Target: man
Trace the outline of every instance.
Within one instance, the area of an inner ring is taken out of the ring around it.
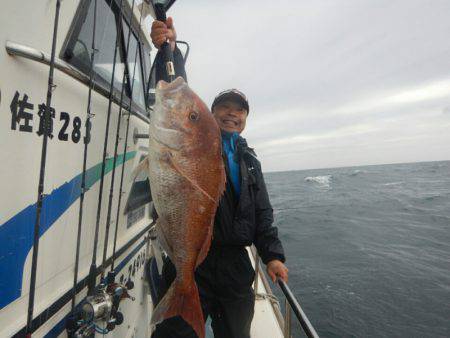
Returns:
[[[252,286],[255,274],[245,247],[254,243],[262,260],[267,266],[267,271],[273,282],[278,278],[288,281],[288,270],[284,264],[285,258],[283,249],[277,233],[277,229],[273,226],[273,214],[260,165],[253,150],[240,135],[244,129],[249,111],[249,104],[244,94],[237,90],[233,89],[219,93],[213,102],[211,110],[222,132],[223,154],[227,176],[226,190],[220,201],[215,218],[211,248],[205,260],[196,270],[196,281],[198,286],[205,320],[210,315],[215,338],[249,338],[251,322],[254,314],[254,297]],[[176,34],[172,18],[168,18],[166,22],[153,21],[151,34],[152,42],[159,49],[163,42],[168,41],[173,52],[176,73],[186,79],[184,64],[181,53],[176,46]],[[157,326],[153,338],[197,337],[192,329],[179,317],[167,319]],[[175,277],[175,270],[171,262],[165,262],[163,269],[163,294]],[[156,81],[166,78],[164,63],[159,52],[155,60]]]

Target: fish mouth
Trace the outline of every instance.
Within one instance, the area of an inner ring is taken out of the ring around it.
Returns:
[[[171,150],[178,151],[182,148],[181,147],[177,145],[177,146],[172,145],[167,142],[165,142],[161,140],[156,137],[152,137],[153,140],[157,143]]]
[[[172,82],[167,82],[163,80],[159,81],[156,86],[155,97],[156,98],[155,105],[162,105],[166,109],[172,109],[175,105],[177,101],[177,93],[183,90],[188,86],[182,77],[178,77]]]
[[[181,135],[182,131],[170,128],[166,128],[160,125],[155,124],[151,124],[149,131],[150,137],[156,142],[170,149],[175,150],[180,150],[183,145],[181,139]]]
[[[156,90],[158,92],[168,92],[177,91],[186,85],[185,81],[182,77],[178,77],[172,82],[167,82],[163,80],[161,80],[157,83]]]

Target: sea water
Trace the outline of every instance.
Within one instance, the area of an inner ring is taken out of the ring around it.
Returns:
[[[275,215],[275,222],[286,252],[289,275],[289,284],[307,315],[321,337],[450,337],[450,161],[370,166],[269,173],[264,174]],[[294,337],[302,337],[300,326],[293,318]],[[276,290],[277,295],[282,299],[280,292]]]

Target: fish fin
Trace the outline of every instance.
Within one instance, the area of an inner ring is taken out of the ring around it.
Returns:
[[[173,161],[172,156],[169,152],[167,158],[167,162],[184,178],[195,188],[203,194],[210,200],[217,205],[217,201],[212,197],[194,181],[186,175],[180,167]]]
[[[180,283],[175,280],[170,287],[162,299],[155,308],[152,315],[151,323],[155,325],[166,319],[177,316],[181,316],[193,329],[199,338],[205,338],[205,323],[200,301],[197,285],[196,285],[192,277],[192,283],[189,288],[181,288]]]
[[[197,267],[203,262],[207,255],[208,254],[211,243],[213,228],[213,219],[209,227],[208,228],[208,235],[206,236],[206,240],[204,241],[202,246],[197,257],[196,263],[195,267]]]
[[[156,222],[156,231],[158,240],[161,246],[166,252],[171,259],[173,259],[173,248],[169,245],[164,232],[164,226],[160,218]]]
[[[143,171],[144,171],[144,169],[147,174],[149,170],[149,159],[147,155],[133,170],[131,174],[131,178],[130,181],[134,181],[139,174]]]

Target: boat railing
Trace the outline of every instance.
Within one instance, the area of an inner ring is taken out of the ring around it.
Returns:
[[[317,333],[289,287],[283,280],[278,279],[278,284],[285,298],[284,301],[284,316],[281,312],[281,308],[278,300],[273,293],[266,277],[262,270],[259,256],[253,246],[251,249],[255,263],[255,277],[254,288],[255,298],[258,299],[267,298],[271,300],[272,307],[279,324],[282,329],[285,338],[291,338],[291,312],[293,312],[307,337],[312,338],[319,338]],[[259,278],[262,282],[266,291],[264,294],[258,292]]]

